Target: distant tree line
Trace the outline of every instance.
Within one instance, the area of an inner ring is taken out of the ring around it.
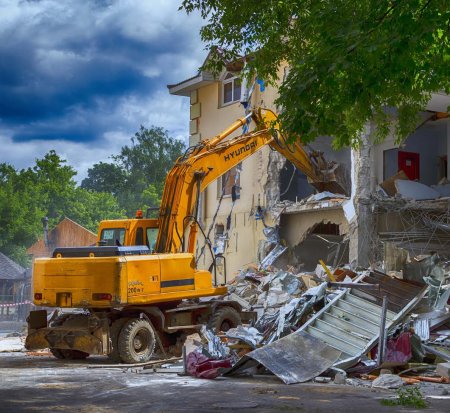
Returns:
[[[28,266],[30,262],[26,250],[43,235],[42,217],[49,217],[49,228],[51,229],[60,222],[62,218],[68,217],[95,233],[100,220],[134,216],[136,210],[159,206],[166,175],[175,161],[184,152],[184,144],[168,135],[167,131],[158,127],[146,128],[142,126],[131,140],[131,145],[122,146],[119,154],[111,156],[112,162],[99,162],[88,170],[88,174],[79,187],[74,178],[77,174],[76,170],[72,167],[52,149],[41,159],[36,159],[35,165],[27,169],[17,170],[9,163],[0,163],[0,251],[23,266]]]

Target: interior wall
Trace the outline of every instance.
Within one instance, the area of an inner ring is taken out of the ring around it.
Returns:
[[[290,161],[286,161],[280,173],[280,201],[288,200],[295,202],[307,197],[315,192],[314,187],[308,183],[307,176],[296,168]]]
[[[420,127],[412,134],[408,137],[400,147],[395,143],[393,137],[388,137],[382,144],[375,146],[375,161],[376,165],[375,170],[377,184],[388,178],[398,172],[398,150],[420,154],[420,182],[427,185],[436,185],[440,178],[440,164],[439,157],[447,155],[447,129],[446,120],[440,121],[430,121]]]
[[[420,153],[420,182],[429,185],[437,184],[439,177],[439,156],[446,156],[446,126],[444,122],[433,122],[427,124],[420,128],[405,141],[405,146],[401,149],[408,152]]]

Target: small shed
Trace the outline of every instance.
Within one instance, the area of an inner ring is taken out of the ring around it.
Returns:
[[[44,237],[31,246],[27,251],[33,258],[46,257],[50,257],[55,248],[64,247],[73,247],[94,245],[97,239],[97,235],[72,220],[66,217],[58,225],[48,232],[48,240],[47,244]]]
[[[30,303],[30,280],[27,271],[21,266],[0,252],[0,321],[22,319],[23,314],[27,311],[25,309]]]

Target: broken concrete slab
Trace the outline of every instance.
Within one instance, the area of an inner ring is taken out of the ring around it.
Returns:
[[[404,386],[404,382],[400,376],[393,374],[384,374],[382,375],[381,375],[372,382],[372,387],[387,389],[397,389]]]
[[[436,190],[430,187],[419,182],[409,180],[405,180],[397,179],[395,182],[395,186],[399,195],[404,199],[419,200],[425,200],[436,199],[440,197],[440,193]]]
[[[409,180],[408,176],[406,174],[402,169],[398,173],[387,179],[380,184],[381,188],[385,191],[388,196],[393,197],[397,193],[397,189],[395,185],[395,181],[398,180]]]
[[[316,194],[311,195],[306,201],[306,202],[310,202],[319,201],[327,199],[345,199],[349,198],[346,195],[333,193],[328,191],[324,191]]]
[[[447,379],[450,378],[450,363],[448,362],[446,363],[438,363],[436,369],[436,375],[447,378]]]
[[[441,185],[432,185],[431,187],[435,190],[439,192],[441,197],[450,197],[450,185],[448,182],[447,184]]]

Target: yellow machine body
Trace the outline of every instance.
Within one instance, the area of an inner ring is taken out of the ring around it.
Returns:
[[[215,295],[222,295],[226,293],[226,287],[213,287],[211,273],[203,270],[196,270],[194,257],[192,253],[128,255],[118,256],[100,256],[99,248],[93,248],[91,253],[88,248],[81,257],[65,257],[56,250],[53,258],[40,258],[35,260],[33,277],[34,283],[34,292],[42,295],[35,295],[34,303],[39,306],[67,308],[105,308],[149,304]],[[156,239],[158,227],[158,219],[103,220],[99,227],[97,244],[102,245],[102,242],[118,241],[124,246],[146,245],[151,249]],[[121,239],[111,239],[110,234],[117,234]]]

